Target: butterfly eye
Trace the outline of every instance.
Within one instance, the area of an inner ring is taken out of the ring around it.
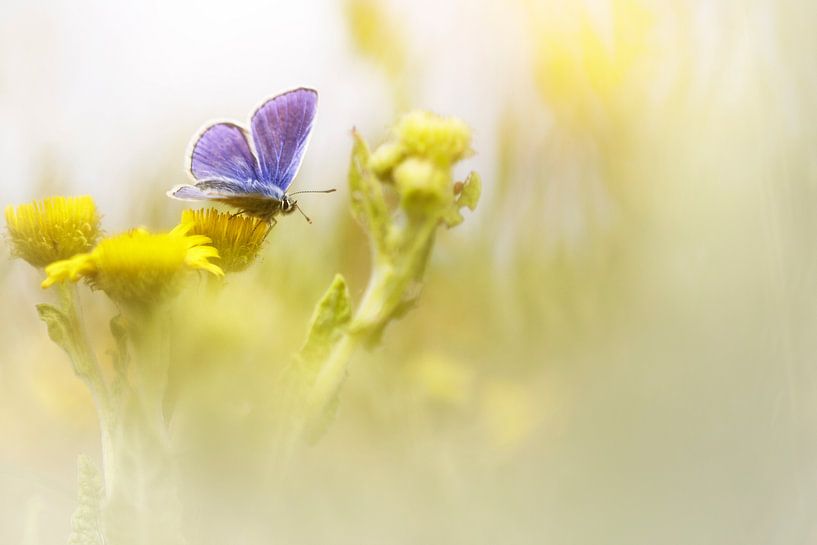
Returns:
[[[282,213],[287,214],[293,212],[293,202],[286,195],[281,200],[280,208]]]

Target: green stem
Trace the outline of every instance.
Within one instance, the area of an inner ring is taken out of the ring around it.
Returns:
[[[62,309],[69,321],[70,327],[70,341],[73,348],[72,360],[76,373],[87,385],[97,403],[106,413],[110,411],[110,402],[109,393],[101,369],[91,348],[84,325],[78,300],[78,296],[75,284],[67,282],[59,282],[58,289]]]
[[[403,234],[407,243],[406,251],[395,256],[375,255],[373,271],[369,283],[359,306],[349,326],[322,364],[307,399],[307,434],[313,436],[317,426],[324,422],[327,412],[336,398],[345,378],[352,355],[369,336],[383,328],[403,301],[405,293],[412,281],[419,281],[429,255],[438,220],[434,218],[407,227]]]
[[[169,351],[167,333],[169,326],[166,312],[158,312],[135,315],[132,321],[134,327],[132,331],[134,351],[136,360],[133,366],[133,377],[134,383],[131,388],[131,392],[138,400],[144,417],[149,418],[164,428],[165,419],[163,409],[168,380],[169,364]]]
[[[105,510],[106,532],[110,542],[125,545],[144,545],[158,543],[173,545],[185,543],[181,530],[181,511],[177,491],[177,475],[170,438],[163,409],[168,377],[169,357],[166,314],[162,312],[133,314],[129,319],[129,334],[134,350],[129,383],[123,391],[115,439],[114,464],[121,472],[121,477],[110,491]]]
[[[376,266],[360,304],[349,326],[322,364],[307,398],[307,433],[311,435],[324,419],[327,411],[334,401],[346,376],[348,367],[353,354],[363,343],[368,333],[381,321],[388,318],[387,302],[390,298],[390,291],[402,282],[396,282],[390,266],[384,263]]]
[[[321,421],[327,410],[335,398],[346,375],[346,371],[352,355],[357,349],[360,344],[360,336],[346,333],[336,345],[322,367],[311,390],[307,402],[308,425],[312,428]]]
[[[113,441],[112,436],[115,419],[112,404],[111,394],[105,381],[103,373],[90,344],[82,314],[76,284],[68,282],[61,282],[57,284],[62,311],[68,320],[69,328],[69,354],[76,374],[87,386],[93,398],[98,414],[103,465],[105,478],[106,490],[110,490],[115,479],[115,473],[112,461]]]

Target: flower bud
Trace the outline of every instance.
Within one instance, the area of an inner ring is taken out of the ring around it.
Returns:
[[[404,115],[396,127],[396,134],[407,155],[421,157],[429,160],[440,166],[449,166],[453,163],[465,157],[470,151],[470,130],[465,123],[455,118],[443,117],[427,112],[417,111]]]
[[[385,180],[390,176],[391,172],[398,163],[404,158],[405,154],[403,147],[399,144],[394,142],[388,142],[379,146],[372,154],[369,158],[368,165],[369,169],[378,177]]]
[[[451,201],[452,197],[450,186],[450,180],[446,172],[442,170],[429,161],[410,157],[395,168],[393,175],[396,186],[401,198],[401,205],[408,214],[436,214]]]

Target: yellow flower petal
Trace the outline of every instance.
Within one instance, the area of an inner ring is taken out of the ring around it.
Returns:
[[[185,210],[182,215],[181,225],[192,225],[188,238],[199,237],[206,240],[217,250],[220,258],[219,265],[225,272],[237,272],[246,269],[256,258],[271,227],[264,221],[259,219],[218,212],[215,208],[205,210]]]
[[[69,259],[55,262],[47,266],[45,270],[47,277],[41,284],[42,288],[47,288],[59,281],[68,280],[75,282],[81,277],[91,274],[96,269],[91,254],[85,253],[76,255]]]
[[[205,270],[217,276],[223,276],[222,269],[208,260],[219,256],[216,249],[205,245],[210,239],[201,235],[186,236],[192,225],[180,225],[168,233],[153,234],[143,229],[134,229],[126,233],[104,239],[91,252],[53,263],[46,268],[47,277],[42,287],[48,287],[56,282],[65,280],[76,281],[83,276],[92,287],[102,290],[115,301],[131,305],[145,305],[161,301],[175,294],[180,288],[185,273],[194,269]]]

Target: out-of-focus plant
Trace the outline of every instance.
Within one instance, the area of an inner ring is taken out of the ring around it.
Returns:
[[[209,210],[185,211],[178,226],[167,232],[154,233],[141,228],[100,239],[99,215],[90,197],[56,198],[5,210],[12,252],[45,272],[42,288],[56,288],[60,305],[39,304],[37,309],[51,339],[67,353],[76,373],[94,395],[101,433],[102,467],[99,472],[89,458],[79,457],[79,506],[72,520],[71,545],[186,544],[182,531],[175,452],[169,427],[174,404],[168,402],[171,343],[179,317],[182,322],[192,300],[176,297],[198,277],[219,278],[248,268],[255,260],[271,228],[261,220]],[[289,449],[302,434],[315,440],[329,420],[351,357],[359,347],[377,345],[386,326],[416,304],[436,233],[441,226],[453,227],[462,222],[461,208],[475,208],[480,194],[480,178],[472,172],[463,183],[453,181],[452,166],[470,154],[470,131],[461,121],[416,111],[401,118],[390,140],[371,152],[363,139],[355,132],[349,176],[353,214],[368,234],[373,255],[367,292],[354,310],[344,278],[338,274],[315,308],[305,343],[296,358],[278,395],[293,402],[283,416],[282,448]],[[80,281],[105,294],[120,310],[110,321],[113,349],[110,365],[101,364],[89,339],[76,287]],[[212,289],[190,294],[211,303]]]
[[[186,213],[179,225],[168,233],[152,233],[140,228],[100,240],[99,217],[91,197],[67,198],[57,197],[5,210],[12,252],[37,267],[46,267],[42,288],[57,288],[60,305],[39,304],[37,308],[51,339],[67,353],[77,376],[85,382],[96,402],[101,434],[103,469],[101,478],[88,458],[80,458],[79,485],[80,505],[73,519],[70,543],[183,543],[172,456],[164,407],[169,362],[168,341],[170,326],[168,307],[195,271],[204,271],[219,278],[225,272],[211,260],[219,258],[218,249],[209,243],[215,240],[227,256],[226,271],[240,270],[252,262],[269,229],[250,220],[214,212]],[[97,358],[86,331],[75,285],[82,279],[93,289],[103,291],[121,310],[109,325],[115,342],[111,372],[106,372]]]
[[[547,133],[533,134],[524,139],[529,145],[507,150],[514,156],[511,163],[518,171],[526,162],[533,163],[529,168],[549,173],[547,179],[536,181],[529,191],[542,193],[530,213],[540,217],[545,229],[559,243],[591,242],[595,235],[608,229],[629,204],[628,192],[637,195],[627,171],[636,142],[646,124],[653,99],[656,79],[651,77],[656,71],[655,14],[642,0],[611,0],[605,4],[609,17],[605,20],[585,2],[566,4],[528,1],[530,30],[533,41],[533,72],[540,99],[554,121]],[[516,114],[528,116],[527,111]]]
[[[485,242],[495,257],[495,270],[502,271],[503,279],[490,283],[497,312],[507,317],[499,327],[529,343],[531,327],[547,333],[550,354],[562,343],[581,342],[582,328],[600,323],[611,298],[620,293],[604,284],[615,280],[635,224],[642,211],[637,208],[645,194],[643,167],[649,164],[639,154],[645,139],[654,138],[650,125],[660,85],[656,66],[661,57],[657,17],[660,12],[641,0],[617,0],[566,2],[547,0],[524,0],[531,47],[531,74],[540,108],[511,94],[503,111],[497,142],[497,184],[513,190],[498,191],[493,201],[495,214],[485,226]],[[545,289],[530,289],[531,282]]]
[[[400,26],[387,10],[381,0],[346,0],[344,4],[346,19],[354,45],[361,56],[368,59],[384,72],[391,87],[395,107],[397,111],[404,111],[408,103],[408,92],[406,86],[408,81],[407,72],[408,67],[406,49]]]
[[[479,176],[473,172],[462,182],[454,182],[452,166],[470,153],[470,130],[460,121],[423,112],[414,112],[404,116],[397,125],[390,139],[371,152],[365,140],[355,131],[349,174],[352,213],[369,237],[371,252],[371,271],[364,295],[354,311],[344,278],[338,274],[314,311],[308,337],[297,359],[296,369],[301,375],[306,393],[305,430],[308,437],[316,439],[332,414],[352,354],[361,346],[372,347],[378,343],[385,327],[416,304],[437,230],[442,226],[454,227],[463,221],[461,208],[476,208],[481,189]],[[389,206],[390,193],[399,201],[396,206]]]
[[[617,115],[640,105],[637,94],[643,99],[644,87],[634,88],[640,82],[649,49],[650,30],[653,25],[652,15],[639,0],[613,0],[610,4],[610,27],[608,33],[594,20],[589,9],[579,4],[562,7],[562,11],[542,9],[543,5],[531,2],[530,7],[536,47],[534,58],[536,80],[541,96],[562,123],[575,129],[598,130],[605,124],[622,122]]]
[[[26,261],[34,267],[41,268],[53,262],[70,258],[76,253],[88,251],[100,237],[100,219],[93,200],[87,196],[71,198],[54,197],[16,207],[6,206],[5,213],[9,239],[12,254]],[[76,291],[72,285],[60,283],[59,287],[60,309],[45,304],[38,307],[39,314],[49,325],[49,333],[69,355],[77,375],[86,383],[93,394],[100,411],[106,411],[108,403],[107,393],[99,381],[101,376],[97,363],[88,349],[86,337],[80,319]]]

